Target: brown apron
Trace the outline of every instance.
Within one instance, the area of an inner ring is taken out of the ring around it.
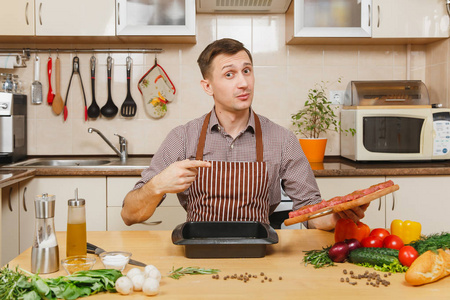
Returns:
[[[254,113],[255,123],[256,146],[257,162],[239,162],[211,161],[211,168],[199,168],[197,177],[190,188],[187,203],[187,221],[259,221],[268,224],[269,203],[268,194],[268,173],[266,164],[263,160],[263,147],[261,127],[259,119]],[[203,160],[203,152],[205,144],[207,130],[211,114],[211,111],[205,118],[197,147],[196,160]]]

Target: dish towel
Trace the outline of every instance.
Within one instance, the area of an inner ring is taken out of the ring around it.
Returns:
[[[5,55],[0,55],[0,69],[12,69],[15,67],[22,66],[22,58],[20,55],[16,54],[10,54],[12,53]]]

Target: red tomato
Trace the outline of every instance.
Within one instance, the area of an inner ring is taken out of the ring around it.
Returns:
[[[375,247],[380,248],[383,246],[383,242],[379,237],[375,236],[370,236],[363,239],[362,238],[361,245],[364,247]]]
[[[400,250],[404,245],[404,244],[400,237],[399,237],[395,235],[390,235],[386,237],[383,242],[383,247],[388,248]]]
[[[370,236],[375,236],[379,237],[383,242],[385,238],[390,235],[389,231],[383,228],[376,228],[371,231]]]
[[[399,251],[399,255],[398,257],[401,264],[405,266],[410,267],[411,265],[414,261],[419,255],[417,251],[411,246],[403,246]]]

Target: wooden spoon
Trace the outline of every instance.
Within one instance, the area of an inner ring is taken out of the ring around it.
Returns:
[[[64,103],[60,93],[60,61],[59,57],[57,57],[55,63],[55,69],[56,77],[55,75],[56,85],[56,92],[55,96],[53,100],[52,107],[53,112],[57,115],[61,114],[62,111],[64,106]]]

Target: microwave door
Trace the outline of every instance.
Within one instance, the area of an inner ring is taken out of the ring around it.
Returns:
[[[371,152],[380,153],[398,153],[400,154],[411,153],[421,154],[421,140],[422,130],[425,120],[422,118],[417,118],[393,116],[371,116],[367,117],[363,117],[363,144],[365,149]]]

